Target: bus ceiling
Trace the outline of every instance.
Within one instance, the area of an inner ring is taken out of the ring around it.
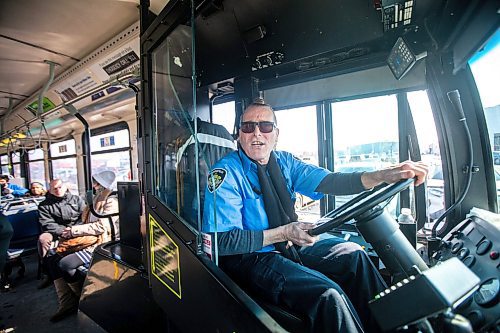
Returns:
[[[2,139],[11,130],[19,128],[10,134],[20,132],[27,135],[27,127],[21,130],[20,126],[41,114],[37,109],[41,99],[44,107],[39,111],[45,111],[46,107],[53,108],[72,100],[109,79],[105,72],[99,74],[96,70],[100,63],[105,63],[113,52],[120,52],[119,47],[132,49],[139,55],[139,0],[101,1],[97,0],[75,1],[48,0],[43,2],[26,0],[0,2],[0,48],[3,52],[0,58],[0,116],[2,127]],[[77,125],[68,124],[68,112],[62,107],[44,122],[50,136],[57,138],[68,136]],[[109,102],[128,97],[118,91],[108,102],[102,102],[107,96],[96,102],[90,99],[76,104],[77,109],[86,108],[92,103],[92,111],[100,104],[108,110],[105,118],[119,118],[124,112],[115,112],[109,108]],[[169,0],[150,0],[148,9],[156,15]],[[47,134],[38,121],[37,124],[30,124],[31,131],[35,134]],[[91,76],[93,85],[87,89],[84,84],[77,86],[87,76]],[[68,130],[63,133],[62,123],[69,125],[64,127]]]
[[[416,62],[412,68],[396,80],[388,69],[386,61],[400,36],[416,56],[425,52],[438,54],[454,64],[455,70],[461,68],[473,52],[480,48],[498,25],[498,14],[492,8],[498,6],[496,1],[442,1],[424,0],[322,1],[318,0],[299,2],[292,6],[285,0],[215,0],[196,2],[198,11],[195,26],[197,80],[200,86],[212,86],[230,79],[238,87],[238,80],[251,77],[257,81],[259,90],[266,90],[268,96],[278,107],[283,97],[280,87],[287,85],[295,89],[294,102],[299,104],[323,98],[322,80],[333,80],[336,97],[413,88],[424,86],[426,66],[422,61]],[[130,40],[130,48],[139,55],[138,29],[138,0],[106,2],[104,7],[100,1],[91,1],[72,4],[83,20],[54,23],[51,18],[33,13],[47,12],[58,13],[63,6],[56,0],[45,1],[41,3],[22,1],[2,2],[1,11],[10,15],[3,15],[0,25],[0,47],[9,51],[0,60],[0,114],[3,132],[17,130],[37,113],[37,105],[41,99],[58,106],[76,96],[65,88],[80,84],[89,70],[97,85],[108,79],[104,74],[102,78],[94,71],[96,63],[104,63],[106,56],[118,51],[118,45]],[[120,97],[126,99],[130,97],[118,92],[114,98],[76,104],[77,109],[95,110],[100,108],[109,109]],[[60,121],[69,121],[70,115],[62,107],[59,113],[53,112],[54,121],[46,121],[45,126],[60,125]],[[165,16],[160,10],[167,1],[141,1],[161,19]],[[45,94],[41,94],[49,78],[47,62],[60,64],[54,68],[55,78]],[[60,127],[52,126],[54,136],[65,136]],[[66,38],[48,38],[53,33]],[[29,27],[20,23],[30,20]],[[314,80],[318,82],[299,85]],[[189,17],[184,22],[189,25]]]
[[[259,80],[259,90],[264,90],[324,77],[380,67],[387,66],[387,60],[398,38],[402,37],[417,62],[419,57],[428,53],[436,54],[453,63],[455,72],[463,67],[470,56],[482,46],[498,25],[498,14],[491,7],[498,6],[496,1],[451,1],[413,0],[403,1],[390,0],[374,1],[315,1],[299,2],[293,6],[283,0],[270,1],[262,0],[243,1],[239,0],[209,1],[207,5],[201,7],[195,22],[196,62],[199,85],[204,86],[227,80],[250,76]],[[388,88],[395,85],[387,78]]]

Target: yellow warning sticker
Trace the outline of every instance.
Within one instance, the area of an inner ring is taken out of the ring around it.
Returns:
[[[180,265],[179,249],[177,245],[153,217],[149,215],[150,240],[151,266],[151,271],[154,276],[180,299],[181,299]]]

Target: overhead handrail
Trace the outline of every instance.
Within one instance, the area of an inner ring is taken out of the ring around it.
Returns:
[[[114,77],[102,84],[98,86],[67,102],[64,102],[58,105],[54,108],[46,112],[27,121],[23,124],[15,127],[7,132],[1,135],[0,140],[11,135],[11,134],[16,132],[40,119],[42,120],[48,117],[62,108],[64,108],[69,104],[73,104],[82,100],[102,90],[112,86],[119,85],[124,85],[120,81],[132,79],[139,76],[135,73],[128,73],[121,77],[119,76]],[[4,116],[2,119],[6,117]]]
[[[59,64],[48,60],[44,60],[44,63],[47,63],[49,66],[49,78],[48,80],[43,87],[39,94],[38,99],[38,105],[36,113],[36,116],[40,116],[43,112],[43,98],[51,83],[53,82],[54,78],[54,73],[55,65],[61,66]]]
[[[33,144],[33,146],[37,147],[37,142],[33,136],[31,132],[30,126],[28,125],[27,124],[27,129],[26,134],[27,140],[31,140]],[[19,114],[18,116],[26,122]],[[40,143],[39,141],[38,144]],[[27,146],[29,146],[28,144]]]

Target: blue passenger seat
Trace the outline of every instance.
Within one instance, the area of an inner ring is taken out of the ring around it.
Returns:
[[[0,205],[0,213],[7,218],[13,228],[13,235],[7,253],[7,262],[2,273],[3,279],[8,279],[14,268],[18,267],[17,273],[19,277],[23,277],[25,270],[25,266],[23,262],[23,256],[37,252],[37,243],[41,230],[38,220],[38,204],[45,198],[41,197],[39,198],[12,198],[8,199],[2,198]]]

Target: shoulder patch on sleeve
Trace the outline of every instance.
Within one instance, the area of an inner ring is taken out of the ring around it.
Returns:
[[[227,173],[228,172],[224,169],[220,168],[216,168],[211,171],[208,176],[207,184],[209,192],[213,193],[213,191],[218,189],[222,184],[223,183]]]

